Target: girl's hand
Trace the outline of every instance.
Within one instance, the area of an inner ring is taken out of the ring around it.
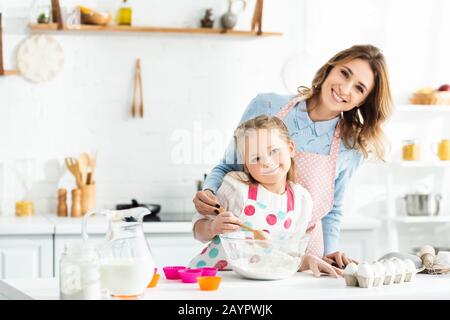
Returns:
[[[205,190],[201,191],[198,191],[195,196],[193,200],[193,202],[195,205],[196,210],[200,213],[206,215],[211,215],[218,214],[219,212],[220,205],[217,198],[213,193],[211,190]]]
[[[332,253],[325,256],[323,258],[324,261],[332,265],[342,269],[346,267],[345,266],[351,262],[358,264],[358,262],[349,258],[345,255],[345,253],[337,251],[337,252]]]
[[[230,212],[228,211],[224,211],[215,217],[213,221],[211,223],[211,233],[215,235],[232,232],[239,231],[240,227],[240,226],[235,223],[240,223],[240,220],[234,215]]]
[[[311,255],[305,255],[300,270],[301,271],[311,270],[315,277],[320,277],[321,273],[325,273],[335,278],[340,278],[343,274],[343,270],[340,269],[333,266],[321,259],[315,256]]]

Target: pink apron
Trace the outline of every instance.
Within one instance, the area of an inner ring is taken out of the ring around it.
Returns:
[[[288,183],[286,186],[287,200],[286,208],[277,208],[271,207],[262,199],[257,195],[266,192],[270,192],[257,185],[249,185],[247,198],[239,218],[245,224],[251,227],[264,230],[269,233],[292,230],[298,221],[298,217],[294,217],[294,196],[291,188]],[[189,264],[190,268],[215,267],[221,270],[231,269],[226,259],[226,255],[222,246],[220,237],[216,236],[202,251],[200,254],[193,258]]]
[[[306,253],[322,257],[324,253],[323,235],[321,219],[332,209],[334,198],[334,188],[337,158],[339,153],[340,141],[340,126],[337,125],[334,135],[329,155],[325,155],[305,152],[297,152],[295,156],[295,161],[297,172],[297,178],[295,182],[298,183],[310,192],[313,202],[313,209],[311,222],[308,226],[307,232],[311,232],[311,239],[307,248]],[[301,99],[297,97],[288,102],[277,115],[280,119],[284,119],[288,112],[290,112]]]

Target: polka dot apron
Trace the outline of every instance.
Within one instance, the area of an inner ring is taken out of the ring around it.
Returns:
[[[261,229],[269,233],[275,232],[290,231],[297,220],[294,216],[294,196],[291,187],[287,183],[286,190],[287,200],[286,207],[282,208],[275,208],[269,205],[270,201],[264,201],[274,194],[258,185],[249,185],[247,197],[242,211],[239,217],[242,222],[246,225],[257,229]],[[200,254],[193,258],[189,264],[190,268],[211,267],[215,267],[221,270],[231,269],[226,259],[226,255],[221,244],[220,236],[216,236],[202,251]]]
[[[313,202],[312,220],[308,226],[307,232],[311,233],[311,238],[307,248],[306,253],[322,257],[324,253],[323,235],[321,219],[332,209],[334,198],[334,186],[337,158],[339,153],[340,141],[340,126],[337,125],[331,146],[329,155],[325,155],[305,152],[297,152],[295,156],[295,161],[297,172],[297,178],[295,182],[302,186],[310,192]],[[277,115],[282,121],[301,99],[297,97],[287,103]]]

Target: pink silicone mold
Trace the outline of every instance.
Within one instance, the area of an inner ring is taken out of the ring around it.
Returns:
[[[197,277],[200,277],[202,273],[202,269],[181,269],[183,270],[179,270],[179,275],[183,283],[196,283],[197,281]]]
[[[175,280],[180,279],[179,272],[179,270],[183,270],[187,268],[184,266],[167,266],[162,268],[165,275],[166,279],[171,280]]]
[[[202,277],[209,276],[216,276],[216,274],[218,270],[217,268],[211,267],[202,267],[204,268],[200,268],[202,269],[202,273],[201,275]]]

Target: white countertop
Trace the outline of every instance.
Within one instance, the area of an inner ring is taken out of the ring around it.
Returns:
[[[62,235],[81,234],[81,230],[82,218],[58,217],[52,213],[47,215],[36,215],[32,217],[0,216],[0,235],[51,234]],[[166,221],[154,222],[143,222],[144,233],[191,233],[192,226],[190,221],[179,221],[175,220],[171,221],[175,216],[171,217],[167,215]],[[379,220],[371,218],[356,216],[345,217],[341,223],[341,230],[369,230],[376,229],[380,224]],[[106,220],[104,216],[91,216],[88,222],[88,232],[92,234],[104,234],[107,229]]]
[[[54,234],[54,226],[52,222],[48,220],[45,216],[24,217],[8,216],[0,216],[0,235],[35,235]]]
[[[372,288],[347,287],[343,278],[336,279],[325,276],[316,279],[309,273],[298,273],[288,279],[276,281],[260,281],[243,279],[231,271],[218,272],[222,279],[222,283],[217,291],[201,291],[196,283],[187,285],[179,280],[166,280],[163,274],[156,288],[147,288],[143,299],[154,300],[281,300],[289,300],[318,299],[322,300],[333,299],[347,300],[370,299],[450,299],[450,275],[435,276],[418,274],[413,282],[392,285]],[[34,299],[55,300],[59,299],[58,279],[29,279],[0,281],[0,298],[9,299]]]

